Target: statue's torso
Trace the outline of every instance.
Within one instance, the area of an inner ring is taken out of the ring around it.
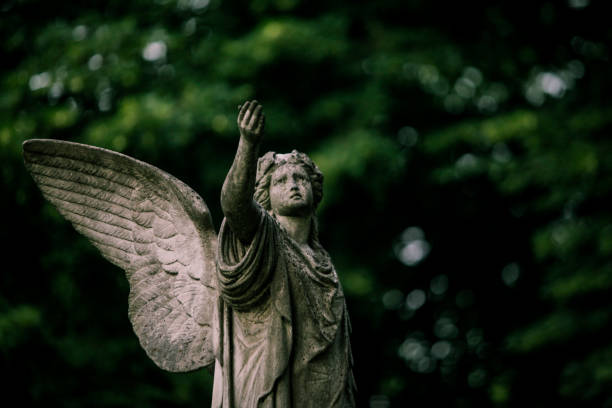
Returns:
[[[255,406],[256,402],[252,400],[253,394],[267,393],[260,401],[260,406],[329,407],[352,407],[354,384],[351,371],[352,361],[348,334],[349,326],[344,298],[336,274],[326,253],[321,248],[314,257],[300,249],[272,219],[268,218],[265,222],[274,223],[268,225],[275,235],[275,244],[267,247],[256,241],[252,243],[272,252],[269,259],[274,260],[270,286],[266,290],[271,291],[264,302],[245,311],[232,310],[226,305],[226,325],[231,325],[232,337],[226,329],[224,341],[226,347],[232,349],[231,364],[233,373],[231,391],[236,406]]]

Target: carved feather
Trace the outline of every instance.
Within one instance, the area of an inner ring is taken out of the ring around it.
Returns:
[[[96,147],[64,141],[32,139],[25,142],[23,146],[26,166],[44,195],[73,226],[96,246],[104,257],[125,271],[130,284],[129,307],[128,315],[141,344],[151,359],[163,369],[175,372],[190,371],[214,363],[212,344],[212,321],[217,295],[215,285],[215,254],[217,239],[208,208],[199,195],[179,180],[155,167],[122,154]]]

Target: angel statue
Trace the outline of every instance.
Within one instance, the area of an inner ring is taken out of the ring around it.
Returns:
[[[322,198],[322,173],[307,155],[296,151],[286,154],[268,153],[257,159],[265,122],[262,106],[256,101],[248,101],[240,107],[237,121],[240,135],[237,151],[221,192],[221,206],[225,216],[217,236],[208,208],[200,196],[184,183],[156,167],[119,153],[96,147],[64,141],[33,139],[23,145],[26,166],[44,195],[79,232],[89,239],[105,258],[125,271],[130,287],[128,316],[144,350],[160,368],[174,372],[184,372],[214,365],[213,407],[354,407],[355,384],[352,373],[353,363],[349,338],[350,326],[344,295],[333,264],[318,238],[318,226],[315,211]]]

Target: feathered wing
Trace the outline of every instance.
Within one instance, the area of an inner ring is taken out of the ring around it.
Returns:
[[[212,322],[217,294],[215,286],[215,255],[217,239],[208,208],[199,195],[179,180],[155,167],[122,154],[101,148],[64,141],[31,139],[23,145],[26,166],[45,196],[73,226],[96,246],[105,258],[125,271],[130,284],[129,317],[142,346],[151,359],[163,369],[175,372],[190,371],[213,363],[212,336]]]

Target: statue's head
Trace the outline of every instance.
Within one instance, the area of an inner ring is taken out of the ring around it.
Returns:
[[[289,154],[278,154],[274,152],[268,152],[258,160],[255,190],[255,200],[265,209],[281,215],[294,216],[305,216],[313,213],[322,199],[322,191],[323,175],[316,165],[306,154],[294,150]]]

